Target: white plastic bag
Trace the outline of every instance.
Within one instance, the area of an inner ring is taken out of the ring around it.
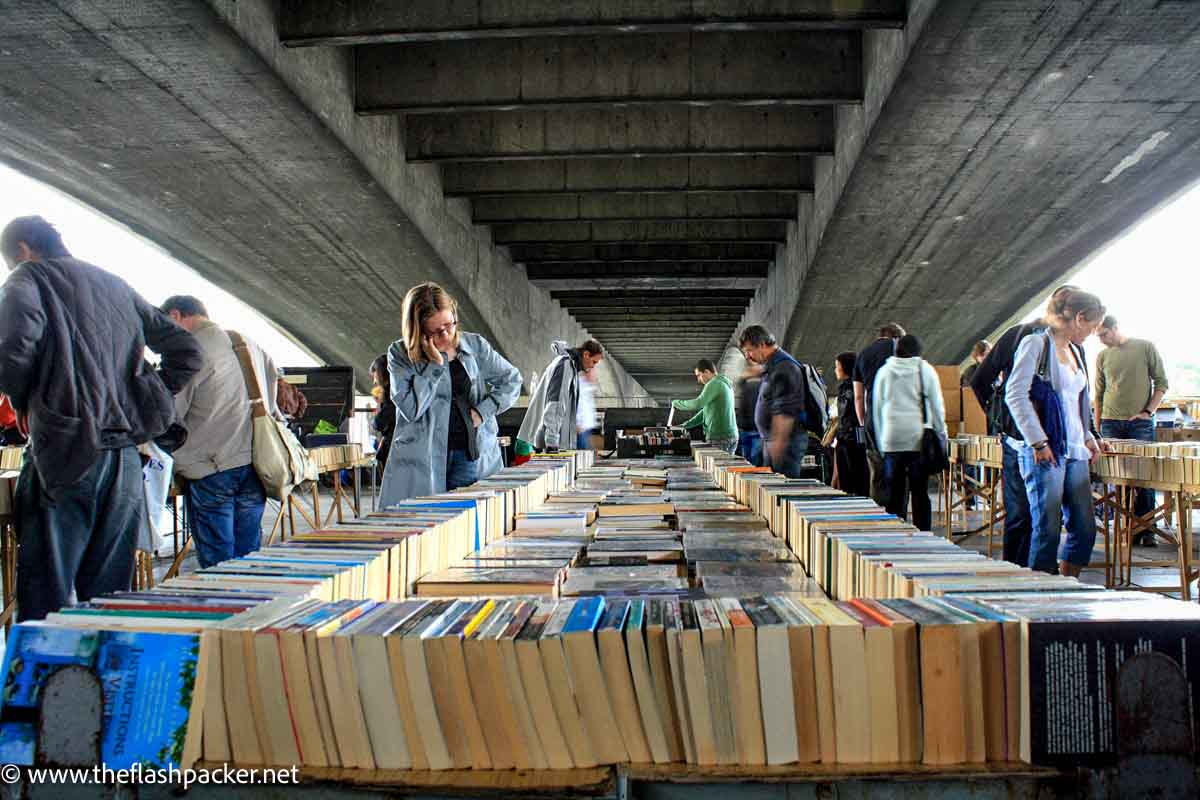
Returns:
[[[137,548],[154,553],[165,543],[166,536],[172,529],[172,516],[166,505],[173,472],[173,457],[152,442],[148,442],[139,449],[150,458],[143,468],[143,482],[147,511],[139,532]]]

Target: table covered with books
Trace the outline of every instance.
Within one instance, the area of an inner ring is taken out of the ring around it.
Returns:
[[[135,709],[158,708],[153,730],[173,732],[169,739],[138,742],[172,764],[300,765],[307,779],[435,793],[607,792],[607,780],[673,786],[740,781],[802,783],[892,779],[1019,782],[1024,788],[1078,781],[1076,766],[1110,769],[1117,763],[1118,732],[1086,720],[1110,720],[1137,697],[1116,691],[1121,675],[1153,649],[1186,687],[1189,718],[1200,718],[1200,662],[1184,655],[1200,646],[1200,606],[1142,593],[1108,591],[996,561],[891,516],[866,498],[850,497],[815,480],[785,478],[717,450],[697,448],[691,458],[594,462],[590,452],[537,456],[460,492],[412,500],[360,519],[333,522],[200,572],[169,578],[148,591],[113,595],[53,614],[42,627],[16,626],[4,666],[15,686],[32,687],[44,672],[49,644],[95,670],[121,663],[117,645],[159,635],[155,650],[124,669]],[[113,768],[147,753],[114,745],[121,731],[105,729],[102,752]],[[11,693],[13,737],[37,692]],[[187,676],[140,695],[151,674]],[[1078,677],[1096,669],[1108,678],[1094,685]]]

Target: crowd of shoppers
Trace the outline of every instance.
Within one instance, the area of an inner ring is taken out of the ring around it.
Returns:
[[[21,217],[0,231],[0,253],[11,271],[0,297],[0,420],[29,449],[15,496],[20,535],[17,594],[20,620],[39,619],[70,601],[128,588],[133,575],[135,542],[144,512],[140,447],[151,441],[173,451],[202,567],[258,548],[266,494],[253,466],[252,403],[282,419],[276,400],[281,373],[260,346],[212,322],[201,299],[178,294],[155,309],[116,276],[72,257],[55,228],[40,217]],[[1126,336],[1096,295],[1065,285],[1053,293],[1041,320],[1011,327],[994,344],[977,341],[961,383],[975,393],[1003,444],[1005,560],[1049,572],[1076,576],[1089,562],[1097,533],[1088,466],[1108,449],[1102,437],[1154,440],[1154,414],[1168,389],[1165,367],[1153,343]],[[523,383],[520,373],[481,335],[460,330],[456,300],[435,283],[410,288],[401,305],[401,337],[369,367],[378,406],[373,422],[383,474],[381,505],[472,485],[501,467],[497,416],[515,404]],[[891,322],[860,352],[842,352],[835,360],[837,420],[826,430],[837,485],[853,494],[868,495],[923,530],[931,528],[929,437],[944,441],[947,429],[938,372],[922,358],[921,341]],[[695,413],[683,426],[703,429],[708,442],[793,478],[801,475],[811,436],[825,422],[827,400],[818,373],[785,352],[768,329],[751,324],[737,338],[746,367],[736,387],[707,359],[693,367],[701,392],[693,399],[672,401],[675,409]],[[551,362],[534,387],[517,442],[519,451],[587,448],[596,422],[596,367],[605,358],[600,344],[590,339],[575,349],[554,341]],[[1096,332],[1105,347],[1097,362],[1094,393],[1082,345]],[[1137,515],[1152,515],[1156,498],[1146,490],[1137,499]],[[146,346],[162,357],[156,368],[143,359]],[[1153,527],[1140,543],[1154,545]]]

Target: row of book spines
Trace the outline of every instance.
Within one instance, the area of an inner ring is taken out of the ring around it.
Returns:
[[[241,697],[242,681],[225,681],[225,706],[229,711],[227,734],[210,741],[210,725],[225,721],[206,716],[205,757],[211,760],[232,758],[239,763],[296,763],[296,759],[309,765],[324,766],[332,761],[327,754],[335,752],[327,742],[335,742],[338,761],[345,766],[405,768],[468,766],[483,768],[522,766],[503,757],[498,763],[482,762],[472,756],[448,762],[438,756],[445,744],[438,740],[435,753],[396,758],[396,750],[378,739],[383,736],[386,719],[380,719],[378,703],[387,704],[393,698],[369,694],[381,686],[378,674],[403,675],[405,668],[394,661],[403,639],[412,642],[427,661],[425,671],[436,684],[444,673],[435,668],[438,657],[460,658],[455,648],[462,647],[467,654],[476,642],[484,641],[478,634],[485,631],[502,634],[487,639],[541,643],[544,669],[558,669],[560,657],[554,647],[546,652],[547,642],[585,633],[587,642],[600,641],[606,633],[622,634],[629,650],[611,664],[624,665],[642,648],[654,646],[656,631],[664,631],[673,639],[685,637],[679,651],[669,655],[681,663],[672,665],[672,674],[692,683],[685,693],[677,694],[677,701],[700,715],[681,714],[675,725],[693,725],[682,732],[682,738],[693,737],[694,747],[689,749],[689,760],[705,763],[761,763],[753,746],[747,752],[744,739],[758,740],[755,726],[770,725],[774,709],[767,707],[742,708],[738,721],[742,734],[737,755],[731,754],[729,738],[720,739],[721,749],[717,755],[717,722],[713,722],[713,707],[703,708],[705,697],[718,706],[718,716],[728,724],[732,711],[721,703],[722,692],[737,691],[737,685],[727,685],[728,674],[720,674],[721,663],[712,661],[712,648],[733,645],[741,636],[753,636],[757,630],[760,640],[771,631],[804,629],[806,636],[817,636],[815,663],[789,663],[781,674],[794,676],[825,675],[832,684],[817,686],[811,693],[823,693],[802,709],[794,709],[787,724],[807,728],[809,745],[818,741],[811,733],[822,715],[821,727],[828,730],[819,747],[809,747],[804,756],[790,743],[771,757],[774,764],[800,760],[857,763],[872,761],[916,760],[920,755],[920,744],[913,733],[912,721],[919,718],[919,710],[912,707],[916,699],[908,697],[908,709],[898,707],[891,699],[899,690],[884,677],[882,685],[872,687],[880,697],[890,698],[874,709],[877,723],[892,732],[904,718],[907,733],[902,746],[896,735],[872,751],[863,749],[863,741],[855,738],[871,729],[860,703],[841,710],[845,730],[836,727],[833,718],[834,707],[840,703],[832,697],[839,692],[844,701],[857,690],[852,684],[863,667],[861,650],[871,629],[912,630],[912,621],[886,606],[865,601],[836,605],[823,601],[793,601],[759,598],[746,601],[730,601],[653,605],[647,614],[647,603],[634,602],[611,607],[606,615],[602,598],[551,608],[538,607],[536,615],[530,602],[506,601],[508,615],[489,622],[487,616],[499,608],[497,601],[479,601],[462,607],[461,616],[443,622],[437,636],[428,636],[429,629],[416,629],[417,636],[380,636],[346,630],[346,636],[337,635],[338,629],[352,623],[354,618],[320,621],[294,641],[290,654],[281,628],[270,628],[251,635],[256,663],[246,662],[245,631],[221,631],[220,639],[205,637],[207,648],[224,647],[218,662],[227,675],[247,675],[251,693],[258,692],[262,696]],[[458,697],[457,711],[468,716],[484,711],[486,697],[469,700],[479,687],[458,686],[448,695],[448,687],[440,686],[441,691],[409,686],[409,702],[423,702],[436,695],[439,703],[417,714],[406,728],[412,730],[419,718],[425,724],[426,737],[451,736],[453,732],[445,728],[454,712],[445,702],[447,697]],[[638,744],[620,752],[609,736],[607,746],[591,750],[593,757],[573,760],[574,766],[588,766],[590,762],[611,763],[632,759],[643,760],[645,734],[632,733],[630,708],[615,710],[603,704],[584,713],[595,735],[597,717],[609,722],[619,714],[624,722],[623,734]],[[623,688],[628,682],[623,675],[601,676],[601,669],[587,660],[597,654],[592,644],[566,658],[583,660],[581,671],[567,676],[569,685],[608,686],[607,702],[613,702],[614,681],[620,680]],[[300,731],[314,732],[313,713],[297,720],[297,707],[307,702],[306,684],[313,696],[325,693],[331,730],[322,746],[313,735],[303,744]],[[369,667],[364,662],[384,651],[372,649],[376,640],[393,658],[390,669],[374,664],[375,675],[368,675]],[[910,696],[915,679],[912,663],[895,673]],[[758,676],[763,686],[763,697],[776,697],[777,691],[768,692],[765,672],[777,672],[769,661],[762,661]],[[705,654],[705,660],[695,660],[695,652],[685,653],[688,636],[696,636]],[[281,685],[257,685],[256,666],[264,684],[269,684],[277,667],[283,676]],[[785,607],[798,616],[785,624],[778,616],[775,609]],[[401,712],[409,712],[400,686],[392,685]],[[679,731],[654,730],[651,736],[656,742]],[[677,760],[660,748],[653,756],[656,761]],[[444,729],[435,736],[427,724],[439,718]],[[749,640],[741,648],[743,660],[756,651],[761,659],[763,650],[746,651]],[[572,742],[571,752],[586,752],[587,744]],[[376,609],[374,613],[385,615],[395,606]],[[303,658],[295,648],[300,644],[307,648]],[[465,709],[461,702],[475,703],[478,708]],[[345,613],[361,615],[365,613],[360,607]],[[434,612],[451,606],[446,600],[442,606],[434,606]],[[789,742],[794,732],[790,729],[782,734]],[[743,670],[736,674],[744,681],[750,676]],[[642,692],[641,701],[650,702],[649,694]],[[628,692],[620,693],[625,702],[632,698]],[[214,658],[209,650],[207,657],[210,669]],[[780,733],[773,724],[774,742]],[[648,709],[642,708],[639,713],[644,720]],[[937,610],[925,612],[937,619]],[[820,637],[829,637],[832,631],[833,644]],[[821,661],[822,657],[835,659],[827,664]],[[697,694],[699,685],[704,685],[704,694]],[[581,706],[589,701],[576,696]],[[482,721],[472,721],[472,725],[484,726]],[[408,669],[419,665],[409,660]],[[566,706],[555,709],[561,716]],[[715,695],[708,688],[721,690]],[[536,763],[522,765],[537,768]],[[205,713],[215,713],[215,706]],[[252,742],[250,732],[258,738]],[[904,644],[898,640],[892,646]],[[910,648],[909,656],[917,652]]]

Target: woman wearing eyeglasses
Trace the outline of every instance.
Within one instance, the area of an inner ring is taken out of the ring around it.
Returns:
[[[436,283],[424,283],[409,290],[402,304],[402,338],[391,345],[387,354],[392,396],[396,409],[395,431],[381,490],[383,507],[413,497],[440,493],[469,485],[497,471],[502,465],[496,416],[513,405],[523,384],[519,371],[495,351],[483,336],[458,330],[458,304]]]

